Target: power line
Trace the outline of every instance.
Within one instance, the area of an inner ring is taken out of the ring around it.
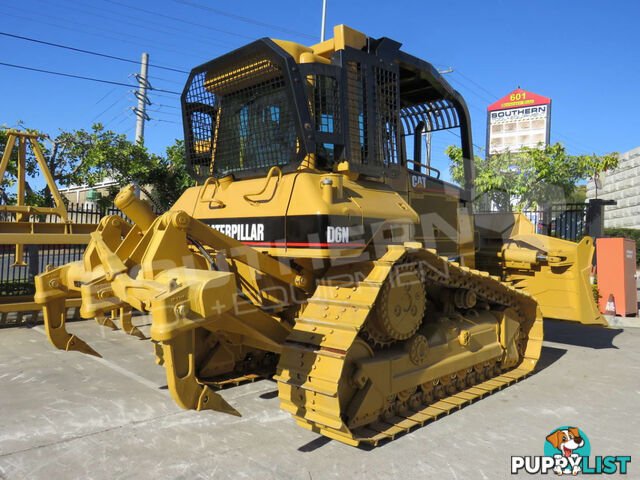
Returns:
[[[159,17],[169,19],[174,22],[175,21],[204,28],[221,33],[231,35],[250,40],[255,40],[255,37],[250,36],[230,31],[222,30],[211,26],[178,18],[168,15],[134,6],[125,4],[114,0],[103,0],[106,2],[123,7]]]
[[[202,5],[185,0],[174,0],[175,2],[214,13],[218,15],[224,16],[252,24],[269,28],[283,32],[293,34],[310,39],[317,40],[317,37],[312,35],[276,25],[271,24],[260,21],[214,8]],[[111,2],[114,0],[105,0]]]
[[[554,132],[554,135],[565,139],[564,143],[570,146],[578,147],[576,148],[579,150],[583,150],[587,151],[590,150],[595,153],[596,149],[591,148],[588,146],[579,142],[575,139],[559,132]]]
[[[159,114],[166,115],[170,117],[175,118],[175,117],[180,118],[182,117],[181,113],[172,111],[168,111],[159,109],[155,109],[147,108],[147,111]]]
[[[17,35],[5,32],[0,32],[0,35],[11,37],[37,43],[55,47],[83,53],[102,57],[121,61],[136,64],[140,63],[137,61],[120,57],[93,51],[78,48],[54,43],[19,35]],[[189,73],[188,71],[157,65],[150,65],[151,67],[182,73]]]
[[[181,113],[180,112],[170,111],[159,109],[151,108],[147,108],[147,111],[157,113],[159,113],[172,116],[176,116],[181,117]]]
[[[161,114],[173,117],[182,117],[182,113],[180,111],[172,110],[167,110],[155,108],[147,108],[148,111],[150,111]]]
[[[140,16],[125,15],[120,11],[115,11],[97,7],[93,7],[89,10],[68,5],[65,7],[94,17],[98,16],[101,20],[105,18],[116,22],[120,24],[133,26],[137,29],[144,29],[165,34],[172,34],[167,29],[195,38],[200,42],[206,39],[210,43],[214,44],[218,47],[223,47],[228,50],[228,47],[234,45],[216,38],[204,37],[201,35],[194,35],[192,29],[188,31],[173,26],[173,20],[171,25],[151,21],[146,18],[142,19],[144,23],[140,23]],[[67,0],[73,3],[78,3],[84,6],[85,2],[74,0]],[[96,10],[104,12],[112,18],[106,17],[102,14],[97,14]],[[49,0],[38,0],[36,1],[47,3],[53,3]],[[133,22],[123,20],[127,18],[135,21]],[[153,27],[152,24],[160,27],[162,28]]]
[[[130,112],[126,115],[126,116],[122,118],[119,122],[114,125],[114,127],[116,127],[120,125],[126,120],[133,118],[133,117]],[[132,126],[131,128],[133,128]]]
[[[131,84],[107,80],[90,77],[88,77],[72,74],[41,69],[19,65],[12,64],[3,62],[0,62],[0,65],[21,69],[38,72],[73,78],[109,84],[130,87],[137,87]],[[171,94],[180,95],[180,93],[162,89],[149,88],[152,90],[156,90],[160,92],[170,93]]]
[[[100,103],[109,96],[109,95],[117,90],[117,87],[115,87],[111,89],[104,95],[98,100],[94,103],[94,106],[98,105]]]
[[[455,72],[479,88],[486,93],[492,98],[492,102],[499,99],[500,97],[495,96],[495,95],[469,77],[465,75],[457,69],[456,68]]]
[[[91,121],[91,123],[95,122],[97,119],[103,115],[112,108],[123,100],[129,93],[128,91],[127,91],[114,102],[105,109],[100,113],[95,116],[94,117]]]
[[[450,129],[446,129],[448,130],[443,130],[461,139],[461,135],[457,133]],[[473,146],[477,148],[479,151],[483,151],[484,149],[483,147],[476,145],[478,144],[473,143]]]
[[[155,118],[154,119],[153,117],[149,119],[152,121],[167,123],[178,125],[183,125],[179,122],[178,122],[167,120]]]
[[[462,78],[451,77],[449,82],[455,83],[466,89],[470,93],[472,94],[483,102],[487,102],[490,104],[494,102],[495,100],[492,95],[490,98],[488,95],[480,91],[475,87],[469,85],[466,80],[460,79]],[[464,100],[469,103],[467,99]]]
[[[94,36],[122,42],[153,49],[185,55],[200,59],[200,62],[210,59],[209,55],[196,54],[192,52],[170,48],[162,46],[157,41],[152,44],[136,42],[129,40],[133,38],[147,41],[147,38],[134,35],[128,32],[118,36],[105,35],[95,32],[105,29],[100,29],[94,26],[90,31],[85,30],[80,28],[67,26],[36,19],[31,16],[27,17],[0,10],[3,15],[28,21],[43,24],[70,31],[78,32]],[[48,14],[47,19],[53,19],[77,25],[79,22],[72,22],[65,18],[63,19]],[[112,29],[107,32],[111,33]]]
[[[151,76],[153,81],[157,80],[179,85],[183,86],[185,82],[184,81],[180,81],[172,80],[155,76]],[[183,73],[187,73],[189,72],[185,72]]]
[[[154,96],[156,97],[169,99],[174,100],[175,98],[176,97],[161,94],[155,93]]]
[[[131,107],[125,107],[124,109],[120,111],[110,120],[103,124],[103,125],[105,128],[112,123],[117,119],[124,113],[128,112],[129,111]],[[128,116],[126,114],[124,118],[128,118]],[[127,114],[130,115],[130,113]]]

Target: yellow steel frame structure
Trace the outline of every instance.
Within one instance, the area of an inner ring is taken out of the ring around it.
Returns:
[[[56,243],[70,243],[65,234],[73,233],[68,225],[69,221],[65,205],[59,192],[37,141],[38,135],[9,129],[7,143],[0,164],[0,182],[2,181],[17,141],[18,145],[17,172],[17,192],[16,205],[0,205],[0,212],[15,213],[18,226],[7,225],[14,222],[3,222],[0,226],[0,244],[15,244],[16,246],[14,266],[25,266],[24,259],[24,244],[55,243],[51,240],[60,240]],[[29,143],[55,202],[55,207],[38,207],[25,205],[25,190],[26,156],[27,142]],[[51,214],[60,217],[63,223],[53,227],[49,223],[49,228],[55,231],[56,238],[40,236],[35,225],[27,223],[30,216]],[[77,239],[73,243],[88,243],[88,235]]]
[[[42,244],[68,244],[81,245],[90,243],[90,232],[94,232],[98,224],[78,224],[70,222],[67,210],[37,140],[37,134],[12,130],[7,130],[8,139],[0,163],[0,182],[2,181],[9,165],[14,148],[18,145],[17,168],[17,196],[15,205],[0,205],[0,212],[16,213],[16,222],[8,221],[0,222],[0,245],[15,245],[15,260],[12,267],[26,266],[24,259],[24,246]],[[27,144],[29,144],[52,195],[55,207],[43,207],[26,205],[25,185]],[[42,306],[28,299],[22,298],[17,301],[0,302],[0,315],[12,312],[23,312],[39,310]],[[61,223],[31,222],[29,218],[35,215],[55,215],[61,219]],[[80,307],[80,299],[67,299],[66,307]]]
[[[7,143],[0,164],[0,181],[2,181],[10,160],[11,155],[17,140],[19,144],[18,165],[17,198],[16,205],[0,205],[0,211],[16,213],[27,218],[32,215],[43,214],[53,214],[59,216],[64,222],[68,222],[68,218],[67,211],[39,145],[37,141],[38,135],[14,130],[9,130]],[[26,147],[28,141],[36,158],[36,159],[53,197],[56,207],[37,207],[25,205],[25,182],[26,160]]]

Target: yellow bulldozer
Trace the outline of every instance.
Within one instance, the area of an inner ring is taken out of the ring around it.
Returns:
[[[377,444],[448,413],[529,375],[542,352],[543,317],[603,324],[594,302],[588,277],[594,248],[589,237],[578,244],[536,234],[529,220],[518,214],[474,216],[471,208],[474,177],[470,117],[464,100],[430,64],[402,51],[399,43],[387,38],[374,39],[345,26],[337,26],[333,38],[310,47],[286,41],[263,38],[193,69],[181,96],[188,167],[199,185],[188,189],[169,211],[157,217],[130,187],[120,192],[115,203],[131,221],[107,215],[93,234],[82,261],[50,269],[36,278],[36,300],[43,305],[47,335],[55,347],[98,355],[88,344],[65,330],[64,299],[81,296],[81,316],[114,326],[110,312],[117,311],[130,334],[132,308],[151,315],[150,334],[158,361],[166,370],[168,389],[182,408],[239,414],[218,392],[224,387],[267,375],[276,380],[282,409],[291,413],[299,425],[350,445]],[[421,157],[422,133],[448,129],[459,131],[465,160],[464,188],[443,181]],[[413,136],[413,161],[406,154]]]

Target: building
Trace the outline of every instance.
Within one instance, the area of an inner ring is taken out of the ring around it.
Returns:
[[[109,187],[117,187],[118,183],[114,180],[108,178],[92,186],[84,185],[71,185],[65,188],[60,188],[59,191],[62,196],[67,198],[70,203],[79,204],[85,204],[94,205],[98,198],[108,194]]]
[[[587,185],[587,199],[597,198],[607,200],[615,200],[618,205],[605,207],[604,224],[605,228],[629,228],[640,229],[640,147],[639,147],[620,155],[618,167],[613,171],[600,173],[598,181],[590,180]]]
[[[111,190],[115,188],[116,192],[121,189],[117,181],[108,178],[91,186],[87,185],[71,185],[67,187],[59,189],[60,194],[67,199],[70,204],[75,204],[82,209],[93,209],[100,198],[109,196]],[[148,197],[138,189],[136,189],[136,195],[143,199],[148,200]]]

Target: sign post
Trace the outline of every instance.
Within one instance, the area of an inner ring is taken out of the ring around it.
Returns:
[[[487,155],[497,154],[506,152],[515,153],[521,151],[523,147],[536,148],[540,144],[547,146],[550,141],[550,125],[551,99],[519,88],[494,103],[487,108],[487,142],[486,149]]]

